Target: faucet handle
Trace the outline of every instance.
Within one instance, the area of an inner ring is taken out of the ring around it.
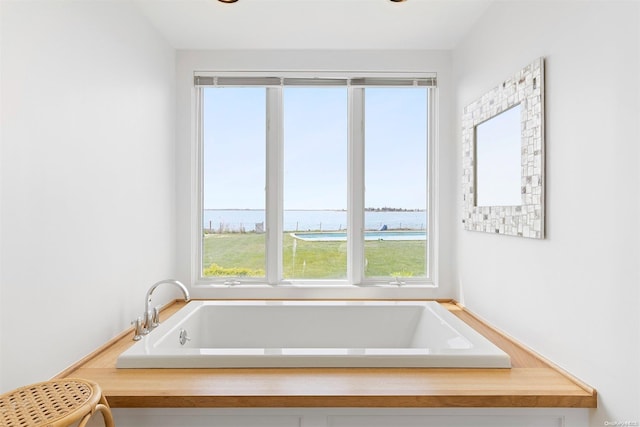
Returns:
[[[152,309],[151,324],[151,328],[154,328],[158,326],[159,324],[159,316],[160,306],[157,306]]]
[[[143,321],[142,317],[138,317],[133,321],[131,323],[134,327],[134,336],[132,340],[137,341],[141,339],[144,332]]]

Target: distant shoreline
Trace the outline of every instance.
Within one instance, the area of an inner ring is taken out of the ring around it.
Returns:
[[[284,210],[282,218],[282,229],[289,231],[308,231],[312,230],[325,231],[346,230],[349,221],[347,212],[343,210],[307,210]],[[266,211],[262,209],[247,209],[234,210],[224,209],[207,209],[202,212],[202,225],[204,229],[223,231],[245,231],[256,230],[263,231],[266,220]],[[391,210],[366,210],[364,214],[364,227],[371,230],[390,229],[404,229],[423,230],[427,225],[427,211]]]

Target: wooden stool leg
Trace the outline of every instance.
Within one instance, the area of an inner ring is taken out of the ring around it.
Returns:
[[[81,420],[77,427],[85,427],[90,418],[97,412],[101,413],[104,421],[105,427],[115,427],[114,421],[108,404],[105,397],[101,396],[100,400],[94,409]]]
[[[105,427],[115,427],[114,421],[112,415],[110,408],[106,399],[104,396],[102,396],[98,405],[98,408],[102,413],[104,419],[105,425]]]

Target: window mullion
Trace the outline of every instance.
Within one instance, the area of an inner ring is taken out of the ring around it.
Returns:
[[[272,285],[278,284],[283,276],[282,265],[283,205],[283,169],[284,165],[283,144],[283,115],[282,88],[267,88],[267,110],[266,151],[267,155],[266,174],[266,250],[266,278],[268,283]]]
[[[192,259],[192,277],[196,277],[200,281],[203,275],[203,254],[204,250],[203,229],[203,207],[204,203],[203,162],[204,141],[203,136],[204,131],[203,124],[203,115],[204,111],[203,102],[203,89],[197,86],[194,93],[195,101],[195,109],[192,111],[196,119],[194,131],[196,136],[197,143],[195,147],[197,159],[195,176],[197,180],[192,184],[196,189],[196,193],[199,197],[195,201],[194,211],[196,212],[196,221],[192,225],[193,232],[192,236],[198,236],[196,254],[196,259]]]
[[[348,170],[348,198],[347,267],[347,276],[350,284],[360,284],[364,276],[364,147],[364,88],[349,88],[349,113]]]
[[[438,282],[437,273],[438,254],[435,250],[438,246],[439,233],[437,227],[439,212],[438,214],[437,200],[439,199],[437,182],[439,178],[438,163],[438,131],[437,100],[438,92],[436,87],[430,87],[427,93],[427,110],[428,114],[427,123],[428,128],[427,137],[427,190],[428,194],[427,201],[427,237],[427,274],[426,279],[435,284]]]

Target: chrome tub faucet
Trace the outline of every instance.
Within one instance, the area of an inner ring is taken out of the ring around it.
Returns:
[[[151,298],[153,293],[158,286],[165,283],[174,285],[180,288],[184,295],[185,302],[190,301],[190,295],[186,286],[179,281],[174,279],[165,279],[153,284],[147,292],[145,300],[145,309],[142,317],[137,318],[132,324],[135,326],[134,340],[140,340],[142,336],[147,334],[159,324],[159,305],[151,309]]]

